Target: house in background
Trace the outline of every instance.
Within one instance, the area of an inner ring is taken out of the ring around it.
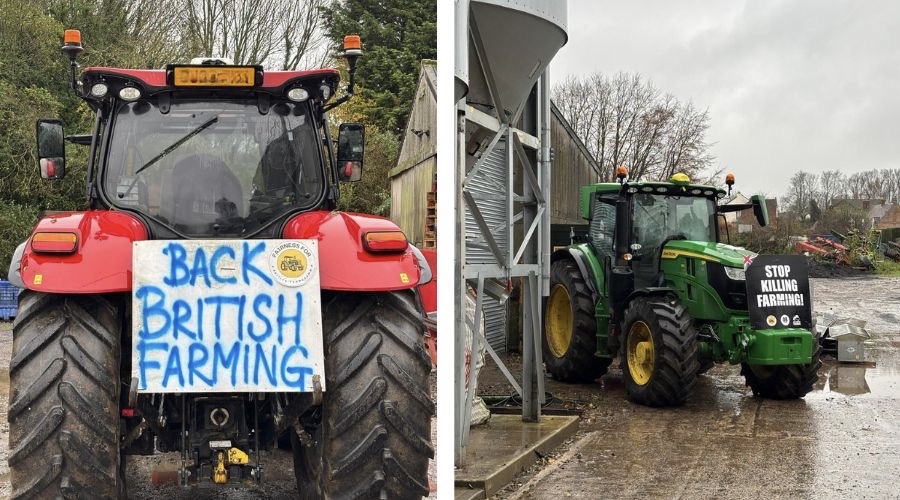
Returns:
[[[875,223],[875,228],[882,231],[882,237],[883,241],[894,241],[900,238],[900,205],[896,204],[892,204],[887,207],[883,216]]]
[[[831,209],[838,208],[842,206],[847,206],[867,212],[868,227],[872,228],[876,228],[880,221],[887,213],[891,205],[885,203],[885,199],[857,199],[844,198],[836,200],[829,208]]]
[[[437,159],[435,126],[436,122],[436,61],[424,60],[421,64],[418,84],[396,166],[389,173],[391,188],[391,210],[390,217],[403,231],[409,241],[420,248],[435,248],[436,240],[436,169]]]
[[[731,212],[724,214],[727,223],[732,227],[736,229],[738,233],[743,233],[752,232],[754,227],[758,227],[758,223],[752,209],[746,209],[736,212]],[[767,199],[765,200],[769,222],[769,226],[773,226],[777,225],[777,199]],[[751,199],[739,192],[738,192],[725,204],[728,205],[750,203]]]

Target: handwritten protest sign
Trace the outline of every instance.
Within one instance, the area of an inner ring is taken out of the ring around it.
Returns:
[[[177,241],[157,240],[136,242],[133,251],[132,376],[137,378],[139,392],[268,392],[313,391],[313,375],[318,375],[323,389],[325,385],[317,246],[315,240],[193,240]]]
[[[752,264],[746,269],[746,280],[749,312],[751,325],[754,329],[792,328],[811,329],[811,304],[807,265],[805,256],[773,255],[759,255],[752,260]]]

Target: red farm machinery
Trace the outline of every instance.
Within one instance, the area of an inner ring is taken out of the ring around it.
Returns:
[[[358,36],[344,40],[350,78],[343,97],[337,98],[338,70],[271,71],[212,58],[152,71],[89,66],[76,75],[81,33],[68,30],[62,48],[72,63],[72,87],[95,114],[91,133],[66,136],[60,120],[39,120],[36,127],[40,172],[44,179],[62,179],[66,172],[65,141],[88,148],[86,210],[43,216],[13,261],[10,274],[22,285],[10,369],[10,463],[13,498],[123,498],[125,454],[181,453],[180,484],[260,482],[259,452],[280,444],[291,447],[300,498],[420,498],[428,493],[427,466],[433,454],[429,422],[435,411],[428,381],[431,364],[423,341],[424,315],[417,288],[431,279],[430,266],[394,223],[380,217],[336,211],[340,183],[361,178],[365,129],[358,123],[341,123],[336,139],[328,127],[327,112],[352,96],[356,61],[361,52]]]

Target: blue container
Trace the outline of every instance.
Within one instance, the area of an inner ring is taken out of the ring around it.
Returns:
[[[15,317],[17,313],[18,297],[20,289],[14,286],[9,282],[5,280],[0,280],[0,320],[9,320]]]

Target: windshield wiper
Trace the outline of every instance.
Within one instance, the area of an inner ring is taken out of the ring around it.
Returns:
[[[214,115],[213,117],[201,124],[190,132],[168,147],[135,171],[134,175],[135,177],[143,171],[153,165],[173,151],[188,140],[218,121],[218,115]],[[128,191],[131,192],[131,186]]]

